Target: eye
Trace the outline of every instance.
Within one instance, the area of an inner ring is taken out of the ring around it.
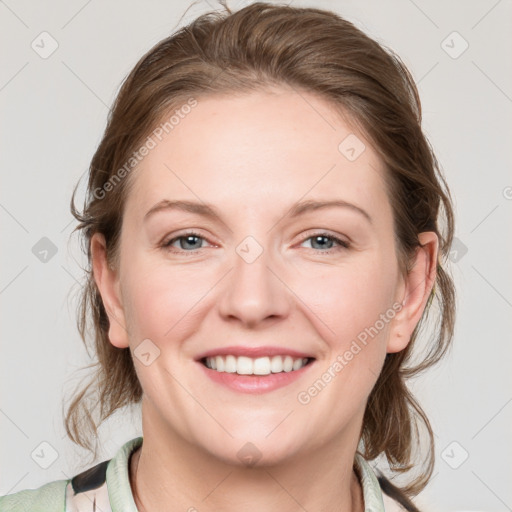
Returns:
[[[339,238],[328,233],[320,232],[322,233],[316,233],[304,239],[301,244],[311,240],[312,249],[322,253],[329,254],[333,252],[349,248],[350,244],[346,241]],[[202,242],[207,240],[196,232],[188,232],[171,239],[163,243],[161,247],[168,249],[172,247],[178,242],[179,244],[178,250],[172,250],[169,252],[178,253],[183,252],[191,254],[198,252],[202,249]],[[335,247],[333,249],[333,243]]]
[[[197,252],[202,249],[201,245],[201,241],[205,241],[206,239],[197,233],[193,232],[188,232],[173,238],[163,243],[162,246],[164,248],[170,248],[177,242],[179,242],[178,250],[171,250],[171,252],[175,252],[177,253],[182,252],[193,253]]]
[[[334,236],[327,233],[316,233],[301,241],[304,243],[311,240],[312,250],[319,248],[320,252],[328,254],[332,252],[341,250],[348,249],[350,244],[346,241]],[[333,248],[333,243],[338,246]]]

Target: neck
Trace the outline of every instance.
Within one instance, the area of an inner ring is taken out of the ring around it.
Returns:
[[[364,512],[361,486],[353,468],[355,445],[348,449],[345,444],[339,443],[335,446],[324,446],[276,465],[261,467],[246,467],[227,463],[201,450],[173,432],[162,437],[161,432],[155,433],[150,423],[143,420],[144,444],[132,455],[130,463],[130,480],[136,505],[140,512],[155,512],[175,510],[210,512],[221,510],[228,512],[243,510],[249,512],[263,510],[285,512],[295,512],[307,510],[341,510],[355,512]],[[164,444],[161,439],[168,439]]]

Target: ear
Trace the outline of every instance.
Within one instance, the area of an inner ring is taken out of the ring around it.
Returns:
[[[406,348],[416,326],[420,320],[435,282],[439,241],[437,235],[433,232],[423,232],[418,235],[420,246],[416,250],[412,263],[412,268],[405,277],[400,291],[402,299],[401,308],[394,319],[387,346],[387,353],[398,352]]]
[[[90,244],[94,279],[99,291],[106,311],[109,319],[109,339],[112,345],[119,348],[125,348],[129,346],[129,341],[124,312],[121,299],[118,270],[114,269],[108,265],[106,244],[104,235],[100,233],[95,233],[91,238]]]

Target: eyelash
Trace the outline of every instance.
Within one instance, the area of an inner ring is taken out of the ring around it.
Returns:
[[[348,242],[328,233],[322,232],[317,232],[303,239],[300,243],[301,244],[310,239],[317,237],[324,237],[330,239],[339,245],[339,247],[330,249],[323,251],[319,250],[315,251],[322,254],[328,254],[349,248],[350,246],[349,242]],[[194,236],[204,240],[207,239],[196,232],[190,231],[169,240],[162,244],[162,248],[167,249],[172,253],[177,254],[187,253],[192,255],[202,251],[199,249],[190,251],[178,250],[171,250],[170,248],[174,242],[186,237]]]

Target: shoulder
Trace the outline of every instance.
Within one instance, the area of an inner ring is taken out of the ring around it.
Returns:
[[[378,475],[378,481],[383,493],[383,502],[385,506],[385,512],[420,512],[419,510],[408,497],[404,495],[400,489],[393,485],[387,478],[382,475]]]
[[[50,482],[36,489],[23,490],[16,493],[0,497],[0,512],[74,512],[80,510],[89,510],[92,504],[100,506],[99,510],[106,512],[110,510],[108,503],[108,495],[106,483],[106,471],[110,460],[106,460],[84,471],[69,479]]]
[[[114,501],[115,509],[125,512],[136,511],[131,492],[128,473],[128,463],[132,452],[142,444],[142,436],[131,440],[124,444],[113,458],[99,463],[69,479],[50,482],[36,489],[23,490],[16,493],[0,497],[0,512],[83,512],[94,511],[111,512],[110,500]]]
[[[408,511],[412,509],[407,509],[403,507],[400,503],[385,494],[383,494],[383,500],[384,508],[385,512],[410,512]]]
[[[383,475],[369,464],[360,453],[356,453],[354,469],[355,468],[361,483],[365,505],[367,509],[380,512],[420,512],[412,502],[399,488],[394,485]]]
[[[29,510],[32,512],[65,512],[65,492],[66,486],[69,480],[58,480],[46,484],[36,489],[23,490],[12,494],[0,497],[0,510],[3,512],[25,512]]]

